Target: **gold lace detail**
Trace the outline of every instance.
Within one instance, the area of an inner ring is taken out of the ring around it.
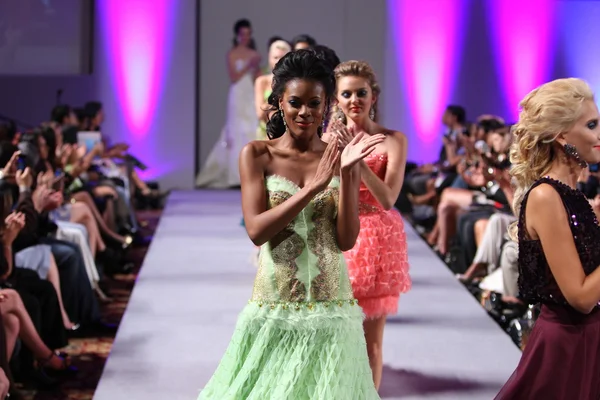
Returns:
[[[272,238],[269,242],[271,250],[271,256],[274,264],[275,286],[281,300],[291,302],[297,302],[306,300],[306,289],[303,283],[297,279],[296,275],[298,271],[296,260],[302,253],[305,247],[305,242],[294,230],[294,220],[287,227]],[[270,192],[269,199],[269,208],[273,208],[287,200],[291,195],[285,191]]]
[[[314,200],[314,208],[312,219],[314,226],[308,237],[308,244],[310,249],[317,257],[318,261],[317,266],[320,272],[313,280],[311,286],[311,290],[312,298],[317,301],[325,301],[334,299],[338,297],[340,286],[340,264],[339,249],[336,240],[335,229],[332,223],[336,212],[339,195],[338,191],[334,189],[328,189]]]

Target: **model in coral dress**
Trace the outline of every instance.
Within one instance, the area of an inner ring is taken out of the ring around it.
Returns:
[[[411,287],[407,254],[407,246],[403,220],[396,209],[384,210],[365,185],[361,182],[359,198],[359,216],[361,229],[356,244],[353,249],[344,253],[346,258],[355,298],[359,301],[367,319],[373,319],[397,312],[400,293],[407,292]],[[387,155],[373,153],[364,160],[368,166],[379,178],[384,179],[387,165]]]

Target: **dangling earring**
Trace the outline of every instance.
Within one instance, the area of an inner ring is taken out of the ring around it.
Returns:
[[[375,111],[373,105],[370,109],[369,114],[370,119],[373,120],[374,120],[375,116]]]
[[[566,155],[574,160],[580,167],[584,168],[588,166],[588,163],[582,159],[578,153],[576,148],[572,145],[567,143],[563,145],[563,149]]]
[[[286,133],[288,129],[286,122],[285,121],[285,120],[283,111],[281,108],[279,109],[282,120],[285,130]]]
[[[319,137],[321,137],[326,128],[326,117],[324,116],[321,124],[317,129],[317,133]]]
[[[336,107],[335,114],[335,119],[344,123],[346,122],[346,117],[342,110],[338,107]]]

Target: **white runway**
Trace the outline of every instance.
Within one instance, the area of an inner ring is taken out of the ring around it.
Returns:
[[[100,400],[194,400],[215,369],[230,339],[238,314],[246,303],[251,293],[255,267],[249,262],[253,247],[240,223],[239,191],[187,191],[172,193],[144,263],[94,398]],[[380,391],[382,399],[426,399],[491,400],[517,365],[521,353],[517,348],[413,230],[410,225],[406,223],[413,290],[400,298],[399,314],[389,318],[385,333],[383,385]]]

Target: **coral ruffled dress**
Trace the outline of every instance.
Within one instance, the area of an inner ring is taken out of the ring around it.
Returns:
[[[394,209],[385,211],[363,183],[361,183],[359,202],[360,233],[353,249],[344,253],[347,263],[354,294],[364,312],[367,319],[371,319],[397,312],[399,295],[411,289],[407,251],[406,237],[402,216]],[[367,164],[380,178],[384,179],[388,160],[387,155],[373,153],[364,160]]]

